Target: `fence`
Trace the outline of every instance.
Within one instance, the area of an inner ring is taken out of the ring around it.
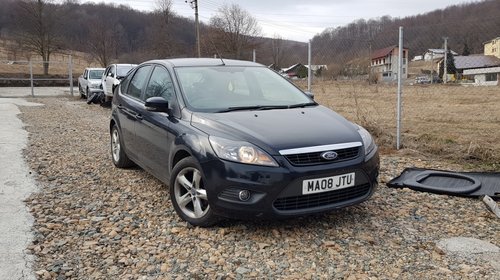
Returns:
[[[4,61],[0,61],[0,83],[6,86],[13,85],[23,85],[27,86],[28,82],[31,89],[31,96],[35,97],[35,87],[44,84],[54,83],[58,85],[62,83],[69,86],[71,96],[74,96],[74,83],[73,68],[74,68],[72,56],[68,54],[67,61],[52,61],[48,62],[28,60],[20,61],[12,61],[8,60]],[[45,74],[45,67],[49,72],[54,74]]]

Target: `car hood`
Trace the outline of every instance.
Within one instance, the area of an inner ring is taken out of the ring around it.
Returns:
[[[312,107],[256,111],[241,111],[222,113],[193,113],[191,123],[195,127],[211,135],[250,142],[266,150],[272,154],[277,154],[278,150],[315,146],[362,141],[355,125],[333,111],[323,106]]]

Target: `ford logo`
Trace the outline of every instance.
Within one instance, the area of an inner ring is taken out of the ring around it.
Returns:
[[[321,157],[326,160],[333,160],[337,158],[338,156],[338,154],[336,152],[332,151],[326,151],[321,154]]]

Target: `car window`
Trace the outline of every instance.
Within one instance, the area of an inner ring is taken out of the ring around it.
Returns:
[[[112,66],[111,69],[110,73],[111,72],[114,77],[115,75],[116,70],[115,72],[115,66]]]
[[[92,70],[90,71],[89,72],[89,79],[100,79],[102,77],[103,71],[104,70]]]
[[[152,66],[148,65],[140,68],[136,71],[134,75],[131,79],[126,92],[127,95],[134,97],[139,99],[141,95],[141,92],[146,82],[146,80],[150,71],[151,67]]]
[[[157,66],[153,71],[145,93],[144,99],[152,97],[162,97],[168,101],[171,101],[174,95],[173,84],[170,76],[168,72],[164,67]]]
[[[135,67],[135,65],[121,65],[117,66],[117,76],[122,77],[124,77],[129,71]]]
[[[189,107],[194,110],[209,111],[222,111],[226,109],[234,107],[269,106],[288,106],[312,102],[307,96],[292,84],[275,72],[265,67],[218,66],[205,67],[201,66],[199,67],[178,67],[175,69],[180,85],[184,99]]]

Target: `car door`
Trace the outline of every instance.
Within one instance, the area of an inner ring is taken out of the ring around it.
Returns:
[[[106,83],[106,95],[111,96],[113,95],[113,88],[114,82],[116,75],[116,65],[111,65],[105,81]]]
[[[120,95],[116,102],[117,102],[118,122],[119,120],[122,135],[123,143],[128,154],[132,158],[140,161],[138,152],[139,148],[136,139],[136,123],[142,119],[141,111],[144,106],[143,102],[141,99],[142,92],[144,87],[147,83],[151,69],[151,65],[146,65],[137,69],[126,83],[122,84]]]
[[[167,182],[169,172],[168,161],[174,136],[172,134],[172,123],[176,121],[174,114],[169,114],[162,112],[153,112],[149,111],[144,107],[142,113],[142,118],[137,122],[136,131],[136,139],[141,161],[145,163],[153,174],[162,180]],[[144,101],[151,97],[161,97],[167,100],[170,108],[176,108],[176,101],[173,83],[170,75],[167,69],[162,66],[158,65],[154,68],[142,98]]]
[[[103,91],[106,95],[107,90],[106,87],[106,82],[111,66],[107,66],[102,76],[101,81],[101,86],[103,90]]]

